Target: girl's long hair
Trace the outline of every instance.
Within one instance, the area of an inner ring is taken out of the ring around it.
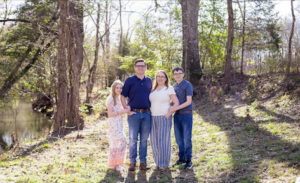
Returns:
[[[123,88],[123,83],[119,80],[115,80],[117,81],[114,81],[111,87],[110,97],[111,95],[113,97],[114,105],[115,106],[117,102],[116,101],[117,95],[115,91],[117,85],[120,84],[121,84]]]
[[[169,85],[169,79],[167,73],[163,70],[159,70],[158,72],[157,70],[156,78],[158,73],[163,73],[164,74],[166,78],[165,85],[168,89]],[[157,77],[155,80],[155,85],[152,91],[155,91],[158,85],[157,81]]]

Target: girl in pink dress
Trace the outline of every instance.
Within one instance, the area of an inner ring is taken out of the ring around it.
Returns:
[[[121,165],[125,163],[126,155],[126,149],[127,143],[125,135],[123,129],[123,114],[130,112],[130,108],[126,109],[123,109],[120,100],[120,95],[122,91],[123,84],[120,80],[116,80],[112,85],[111,88],[111,92],[108,98],[107,99],[106,104],[108,112],[108,116],[109,138],[109,148],[108,165],[111,169],[119,171],[121,171]]]

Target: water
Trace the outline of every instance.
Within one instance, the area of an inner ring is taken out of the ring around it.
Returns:
[[[6,147],[11,145],[12,141],[11,134],[14,133],[14,136],[21,142],[30,140],[50,131],[51,127],[51,122],[44,114],[33,111],[31,107],[31,103],[28,103],[23,101],[19,101],[14,103],[18,106],[13,108],[8,107],[4,110],[0,111],[0,155],[4,152]]]

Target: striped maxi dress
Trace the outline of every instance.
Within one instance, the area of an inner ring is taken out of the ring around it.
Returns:
[[[152,116],[152,121],[150,137],[150,141],[153,152],[154,161],[158,167],[165,167],[169,166],[170,162],[171,150],[171,134],[172,120],[172,116],[171,116],[167,119],[166,117],[162,116]]]

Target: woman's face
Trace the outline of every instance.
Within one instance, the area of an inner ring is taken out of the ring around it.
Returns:
[[[120,95],[122,91],[122,87],[124,87],[120,84],[117,84],[115,88],[115,93],[118,95]]]
[[[165,85],[165,83],[167,80],[166,75],[165,77],[164,73],[160,72],[158,72],[156,76],[156,80],[159,86],[160,85]]]

